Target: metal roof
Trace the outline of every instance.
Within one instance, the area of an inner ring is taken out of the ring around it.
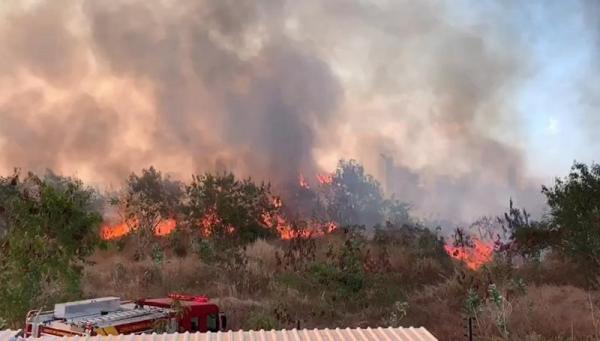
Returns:
[[[15,335],[20,331],[18,330],[0,330],[0,341],[8,341]]]
[[[332,341],[343,340],[366,341],[377,340],[400,341],[438,341],[435,337],[424,328],[395,328],[340,329],[303,329],[261,331],[236,331],[205,333],[164,334],[160,335],[155,334],[135,335],[103,336],[77,337],[65,337],[43,336],[41,341],[255,341],[268,341],[291,340],[295,341],[316,340],[323,340]],[[0,341],[9,341],[10,337],[14,335],[17,331],[0,331]]]

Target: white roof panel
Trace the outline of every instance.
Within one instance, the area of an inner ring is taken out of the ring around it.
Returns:
[[[188,333],[134,335],[73,337],[66,337],[44,336],[39,341],[281,341],[305,341],[309,340],[330,341],[346,340],[363,341],[385,340],[390,341],[437,341],[437,339],[423,327],[419,328],[407,327],[409,328],[393,328],[339,329],[318,329],[254,331],[238,331],[199,333],[192,334]],[[18,331],[0,331],[0,341],[14,341],[10,339]]]
[[[20,330],[0,330],[0,341],[8,341],[12,339]]]

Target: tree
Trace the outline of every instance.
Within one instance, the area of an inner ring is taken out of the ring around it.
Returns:
[[[129,226],[135,237],[136,243],[136,254],[139,259],[144,258],[150,249],[157,227],[167,219],[174,219],[181,211],[183,195],[184,195],[183,186],[180,182],[174,181],[167,176],[163,176],[161,172],[152,167],[148,169],[143,169],[141,175],[133,173],[129,176],[125,189],[121,196],[113,200],[113,204],[117,206],[123,216],[124,220]]]
[[[197,227],[204,229],[204,233],[213,237],[232,239],[236,237],[242,242],[249,242],[261,237],[275,236],[275,232],[265,221],[266,217],[273,217],[279,206],[276,198],[272,197],[269,184],[256,184],[251,179],[239,180],[232,174],[213,175],[208,173],[200,176],[193,176],[193,181],[186,188],[187,197],[188,201],[186,205],[186,221],[192,228]]]
[[[497,221],[503,231],[504,235],[508,235],[508,242],[504,242],[500,234],[496,235],[496,245],[497,251],[504,253],[508,261],[512,263],[512,255],[517,254],[526,259],[530,259],[539,260],[542,251],[550,248],[556,245],[558,241],[556,231],[549,226],[546,221],[538,221],[532,220],[528,212],[524,209],[520,209],[515,207],[511,198],[509,204],[509,211],[504,213],[503,217],[497,217]]]
[[[575,162],[569,175],[563,179],[556,179],[553,187],[549,188],[544,186],[542,190],[546,197],[550,210],[549,229],[558,236],[556,245],[562,253],[568,256],[587,273],[592,281],[598,281],[596,277],[600,270],[600,164],[593,164],[589,167],[582,163]]]
[[[0,178],[0,218],[5,224],[5,232],[0,238],[0,301],[0,318],[6,319],[10,325],[16,327],[23,319],[28,309],[41,307],[61,299],[74,298],[80,295],[81,262],[92,253],[99,241],[98,232],[101,216],[92,208],[95,197],[94,191],[84,187],[79,180],[54,176],[52,181],[42,179],[30,173],[23,181],[16,172],[12,177]]]
[[[409,222],[408,205],[399,201],[394,198],[386,199],[379,183],[374,177],[366,173],[363,166],[354,160],[340,160],[338,166],[331,182],[326,189],[327,193],[325,195],[329,216],[336,221],[344,225],[360,225],[368,227],[389,222],[397,226]]]

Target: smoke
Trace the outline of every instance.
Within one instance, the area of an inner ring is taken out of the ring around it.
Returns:
[[[0,169],[9,170],[16,166],[38,171],[48,168],[99,184],[117,184],[131,172],[151,165],[184,180],[193,172],[232,170],[241,175],[283,183],[296,180],[299,172],[310,174],[331,169],[339,158],[358,158],[384,183],[387,191],[412,204],[421,212],[430,212],[448,219],[466,219],[503,210],[511,196],[525,206],[540,207],[539,182],[528,173],[523,150],[524,133],[515,101],[520,87],[533,70],[525,35],[519,35],[520,25],[511,20],[522,11],[517,3],[428,1],[250,1],[220,0],[147,2],[141,0],[93,1],[42,0],[26,4],[0,4]],[[390,160],[382,167],[382,153]]]

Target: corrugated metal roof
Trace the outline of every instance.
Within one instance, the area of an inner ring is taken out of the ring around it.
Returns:
[[[10,339],[20,331],[18,330],[0,330],[0,341],[9,341],[9,339]]]
[[[174,341],[267,341],[291,340],[295,341],[316,340],[324,340],[331,341],[344,340],[365,341],[378,340],[401,341],[438,341],[435,337],[424,328],[410,328],[401,328],[331,329],[274,330],[268,331],[236,331],[209,333],[158,334],[106,336],[82,337],[52,337],[48,336],[41,338],[45,341],[53,340],[58,341]],[[0,331],[0,341],[9,341],[9,338],[16,334],[16,331]]]

